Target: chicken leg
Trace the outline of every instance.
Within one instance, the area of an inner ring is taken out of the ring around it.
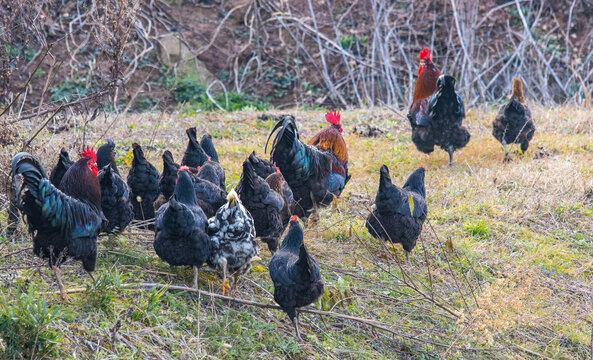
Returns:
[[[294,317],[293,322],[295,329],[297,337],[300,340],[298,341],[303,341],[300,335],[299,329],[298,326],[298,314]]]
[[[68,303],[72,303],[72,300],[67,294],[61,278],[61,272],[60,268],[54,265],[53,264],[52,269],[53,271],[55,276],[58,283],[59,289],[61,296],[62,300]]]
[[[220,262],[223,272],[222,294],[224,296],[229,296],[229,293],[231,289],[231,287],[230,283],[227,278],[227,261],[224,257]]]
[[[502,143],[505,155],[505,159],[508,155],[508,153],[506,145],[507,145],[506,141],[503,137],[502,142]]]
[[[453,157],[454,149],[451,147],[449,147],[447,151],[449,155],[449,165],[452,166],[453,164]]]
[[[233,282],[232,287],[230,293],[230,294],[234,294],[237,288],[237,285],[239,276],[236,272],[234,275],[233,273]]]
[[[193,286],[193,288],[197,290],[198,288],[198,278],[199,270],[197,266],[192,267],[194,268]]]

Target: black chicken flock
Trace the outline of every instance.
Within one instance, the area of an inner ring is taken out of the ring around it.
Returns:
[[[198,270],[205,265],[217,272],[222,278],[222,295],[236,295],[238,278],[249,270],[253,261],[259,260],[257,238],[264,242],[273,255],[269,264],[269,273],[274,285],[274,299],[289,316],[299,339],[297,309],[315,302],[324,291],[320,268],[305,246],[303,231],[298,216],[305,221],[339,197],[350,179],[348,168],[348,154],[339,112],[328,112],[325,119],[332,125],[319,132],[307,143],[301,141],[295,117],[289,115],[281,117],[269,135],[270,160],[260,158],[253,151],[243,162],[241,177],[236,187],[227,192],[226,176],[211,136],[207,134],[198,141],[196,128],[187,128],[188,143],[180,164],[176,163],[170,150],[162,153],[163,169],[162,174],[145,157],[142,147],[136,143],[132,144],[133,160],[125,182],[116,164],[116,143],[110,139],[95,152],[87,146],[76,163],[71,160],[65,148],[61,150],[57,163],[48,178],[39,160],[29,153],[20,152],[12,161],[11,201],[20,211],[33,236],[34,254],[47,259],[56,277],[62,298],[69,301],[60,274],[60,265],[68,258],[79,260],[92,278],[97,254],[97,238],[100,233],[119,234],[136,218],[138,226],[154,230],[154,250],[161,259],[172,266],[188,266],[194,269],[193,287],[198,288]],[[455,91],[455,78],[441,74],[426,48],[421,53],[421,67],[409,116],[413,141],[421,152],[431,153],[436,145],[448,152],[452,164],[453,152],[465,146],[470,140],[469,131],[461,124],[465,114],[463,101]],[[388,167],[384,165],[379,169],[379,185],[374,204],[365,224],[371,236],[381,240],[401,244],[407,257],[414,248],[427,216],[424,165],[415,170],[401,188],[392,183]],[[493,124],[493,136],[502,143],[507,157],[507,145],[518,143],[525,152],[535,130],[523,93],[521,80],[515,78],[510,102],[502,107]]]

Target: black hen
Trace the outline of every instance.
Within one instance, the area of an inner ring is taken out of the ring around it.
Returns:
[[[62,179],[64,175],[74,162],[70,160],[69,155],[65,148],[62,148],[59,157],[58,162],[51,172],[49,178],[52,185],[59,188]]]
[[[228,196],[227,203],[218,210],[215,216],[208,220],[208,233],[211,241],[212,251],[208,261],[209,266],[217,270],[223,277],[223,295],[228,295],[231,287],[227,279],[227,273],[230,273],[234,279],[232,289],[233,293],[237,286],[238,277],[246,272],[250,269],[252,259],[257,256],[258,250],[257,243],[255,239],[256,234],[254,225],[254,221],[251,215],[241,203],[236,192],[232,189]]]
[[[116,169],[109,162],[99,173],[97,177],[101,188],[101,206],[104,214],[107,220],[104,224],[101,231],[108,233],[120,233],[127,227],[133,218],[134,213],[132,204],[130,198],[130,189],[126,183],[116,171]]]
[[[257,175],[248,159],[243,162],[243,172],[235,191],[240,195],[241,201],[254,218],[255,224],[256,234],[262,241],[266,242],[270,251],[275,252],[278,246],[279,240],[284,230],[281,215],[284,206],[284,202],[280,194],[272,190],[266,181]]]
[[[116,154],[114,141],[111,139],[106,139],[107,142],[98,148],[97,153],[97,165],[99,169],[102,169],[109,164],[110,164],[114,171],[119,175],[120,174],[116,165],[115,158]]]
[[[188,137],[188,144],[185,152],[181,161],[181,165],[185,165],[194,168],[196,168],[206,162],[209,156],[202,148],[197,140],[197,136],[196,127],[186,129],[186,133]]]
[[[294,203],[294,197],[291,188],[285,180],[280,171],[281,170],[271,162],[267,160],[259,158],[253,151],[249,156],[248,159],[257,175],[265,180],[269,184],[270,188],[278,193],[282,196],[285,203],[281,215],[284,229],[288,224],[292,215],[292,210]]]
[[[308,253],[303,241],[303,231],[296,216],[293,216],[290,224],[290,228],[282,243],[281,249],[272,256],[269,266],[269,270],[270,276],[274,284],[274,299],[287,314],[293,323],[296,331],[297,337],[301,340],[298,325],[298,320],[296,308],[306,306],[316,301],[324,293],[324,285],[321,278],[319,267],[314,259]]]
[[[167,203],[158,210],[155,225],[155,236],[153,246],[158,256],[164,261],[173,266],[192,266],[194,270],[193,286],[197,289],[198,270],[206,261],[212,252],[209,238],[206,232],[207,222],[206,216],[198,204],[194,190],[191,176],[187,170],[181,167],[173,194]]]
[[[462,124],[465,113],[463,101],[455,91],[455,79],[451,76],[441,75],[437,81],[437,90],[428,102],[428,99],[421,103],[419,111],[413,114],[407,114],[412,128],[412,139],[418,150],[427,153],[431,153],[436,145],[448,152],[451,165],[453,162],[453,155],[454,151],[463,147],[470,141],[470,135],[468,131]]]
[[[194,185],[193,183],[198,203],[208,218],[214,216],[219,208],[226,203],[226,198],[227,194],[225,189],[212,182],[197,176],[193,176]]]
[[[207,161],[203,163],[203,165],[198,167],[198,172],[197,176],[201,178],[209,181],[217,185],[226,192],[226,180],[224,170],[218,162],[213,161],[212,162],[210,156]]]
[[[209,157],[211,157],[212,161],[219,162],[218,154],[215,148],[212,140],[212,136],[210,134],[206,134],[201,138],[200,145]]]
[[[160,175],[158,171],[145,157],[142,148],[136,143],[132,144],[134,158],[127,178],[127,182],[131,190],[131,201],[133,206],[135,219],[146,221],[151,220],[155,217],[153,204],[158,196],[158,181]],[[152,224],[148,226],[149,230],[155,227]]]
[[[380,170],[380,182],[373,209],[365,224],[371,235],[376,238],[402,244],[407,256],[416,245],[416,241],[420,234],[427,215],[427,207],[425,201],[425,190],[424,183],[425,171],[424,167],[420,167],[412,173],[402,188],[399,188],[392,183],[387,166],[383,165]],[[413,202],[411,206],[410,196]]]
[[[159,191],[159,195],[157,199],[154,204],[155,211],[159,209],[164,203],[166,203],[173,193],[177,177],[177,172],[180,166],[181,165],[176,164],[170,151],[166,150],[162,155],[163,163],[163,170],[159,178],[158,187]]]
[[[521,150],[523,153],[528,149],[529,143],[533,137],[535,132],[535,128],[530,111],[525,102],[525,98],[523,94],[523,86],[522,81],[518,78],[514,78],[513,81],[511,98],[509,102],[501,107],[493,123],[493,136],[503,145],[505,156],[508,154],[506,145],[514,143],[520,144]]]
[[[71,166],[63,177],[60,190],[50,183],[43,168],[37,159],[28,153],[21,152],[12,159],[12,188],[15,192],[13,196],[16,205],[21,211],[33,237],[34,253],[38,256],[48,259],[57,279],[62,298],[68,300],[61,278],[59,266],[69,257],[82,261],[83,268],[90,274],[95,268],[97,249],[97,237],[104,219],[101,209],[101,191],[97,178],[94,154],[91,150],[92,155],[88,152],[83,152],[83,157]]]

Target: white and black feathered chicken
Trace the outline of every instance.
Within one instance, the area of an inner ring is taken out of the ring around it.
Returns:
[[[223,279],[223,295],[229,295],[229,290],[231,291],[236,289],[238,277],[248,271],[251,266],[251,262],[258,255],[258,250],[257,243],[255,239],[256,233],[252,216],[242,204],[235,190],[231,190],[227,197],[227,203],[218,209],[215,216],[208,220],[208,233],[210,237],[212,253],[207,261],[209,266],[222,273]],[[232,289],[227,278],[227,273],[232,275],[234,279]]]

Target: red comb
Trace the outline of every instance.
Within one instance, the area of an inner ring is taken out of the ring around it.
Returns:
[[[293,215],[291,218],[291,222],[295,222],[299,220],[298,219],[297,215]]]
[[[95,163],[97,161],[97,157],[93,147],[90,147],[87,145],[83,152],[80,154],[82,158],[83,157],[91,157]]]
[[[207,161],[211,161],[211,157],[208,157]]]
[[[179,172],[184,171],[189,171],[190,169],[189,167],[184,165],[185,166],[180,166],[178,170]]]
[[[425,168],[424,164],[422,162],[420,166],[421,168]]]
[[[432,59],[430,50],[427,48],[423,48],[420,52],[419,56],[420,60],[424,59],[428,59],[431,63],[432,61]]]
[[[198,171],[200,170],[201,166],[199,166],[195,169]]]
[[[279,168],[278,166],[276,169],[277,174],[278,173],[282,173],[281,172]]]
[[[242,195],[237,195],[237,199],[241,200],[240,199],[240,196]]]
[[[340,114],[337,110],[332,113],[333,112],[329,112],[325,114],[326,120],[330,123],[334,125],[340,125]]]

